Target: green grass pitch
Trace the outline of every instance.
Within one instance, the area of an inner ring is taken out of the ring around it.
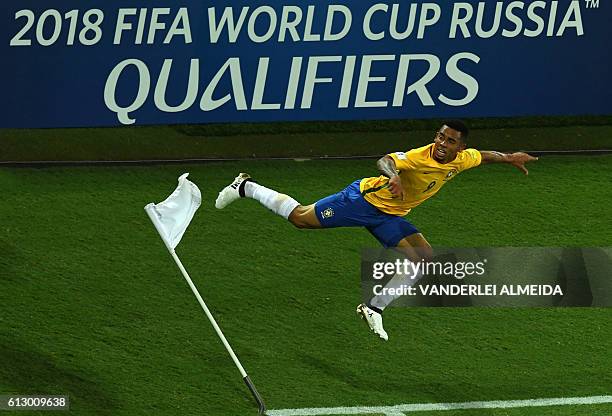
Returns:
[[[69,394],[72,415],[201,415],[228,416],[256,414],[254,404],[238,374],[142,208],[149,202],[160,202],[175,188],[177,176],[186,171],[203,192],[203,203],[177,251],[270,409],[310,407],[378,406],[414,403],[478,401],[604,395],[612,394],[612,309],[570,309],[391,309],[384,319],[390,342],[379,342],[353,312],[360,299],[359,264],[361,247],[376,247],[376,241],[363,229],[297,230],[251,200],[238,201],[221,212],[213,208],[217,192],[241,170],[249,172],[260,182],[309,203],[339,190],[357,178],[375,175],[374,160],[350,161],[294,161],[223,163],[183,166],[21,169],[0,169],[0,341],[0,394],[21,393]],[[544,157],[531,166],[528,178],[509,166],[486,166],[464,173],[408,216],[434,246],[611,246],[612,157]],[[612,405],[413,413],[419,416],[452,416],[611,415]]]

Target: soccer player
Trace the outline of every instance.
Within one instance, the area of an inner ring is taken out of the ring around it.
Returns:
[[[382,175],[377,177],[369,177],[357,180],[340,192],[324,198],[313,204],[302,205],[289,196],[267,188],[253,181],[248,174],[242,173],[220,192],[216,201],[216,208],[222,209],[240,197],[253,198],[272,211],[288,220],[296,227],[312,229],[357,226],[363,226],[385,247],[398,249],[412,262],[430,258],[432,251],[430,244],[414,225],[404,218],[412,209],[434,195],[448,182],[461,172],[481,164],[502,163],[513,165],[524,173],[529,174],[524,164],[538,159],[522,152],[506,154],[494,151],[480,151],[467,147],[468,129],[461,120],[449,120],[435,134],[434,143],[407,151],[388,154],[377,161],[377,167]],[[372,298],[368,304],[359,304],[357,311],[366,321],[371,330],[383,340],[388,340],[388,336],[382,325],[382,312],[397,296],[381,295]],[[395,275],[385,287],[397,287],[406,281],[406,276]],[[416,282],[419,276],[411,276],[412,282]]]

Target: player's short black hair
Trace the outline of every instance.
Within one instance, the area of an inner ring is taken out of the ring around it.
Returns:
[[[461,137],[464,142],[466,141],[469,133],[469,130],[467,126],[463,121],[457,119],[453,119],[451,120],[447,120],[443,122],[443,125],[445,125],[461,133]]]

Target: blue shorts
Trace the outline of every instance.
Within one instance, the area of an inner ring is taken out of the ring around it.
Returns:
[[[361,180],[357,180],[340,192],[321,199],[315,205],[315,212],[323,228],[363,226],[385,247],[395,247],[404,238],[419,231],[409,222],[401,217],[384,213],[365,200],[360,191],[360,184]]]

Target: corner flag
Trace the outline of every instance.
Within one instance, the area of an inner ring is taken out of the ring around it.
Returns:
[[[195,213],[201,204],[201,193],[198,187],[187,179],[188,173],[185,173],[178,178],[178,186],[170,196],[158,204],[150,203],[144,208],[178,267],[220,339],[242,376],[243,380],[258,404],[259,410],[259,415],[265,415],[266,407],[261,397],[221,330],[177,255],[175,249],[181,240]]]
[[[201,204],[201,193],[198,187],[192,182],[187,179],[188,172],[178,178],[178,185],[174,192],[165,200],[157,204],[152,203],[148,204],[145,208],[162,239],[168,248],[176,248],[193,217],[195,213]]]

